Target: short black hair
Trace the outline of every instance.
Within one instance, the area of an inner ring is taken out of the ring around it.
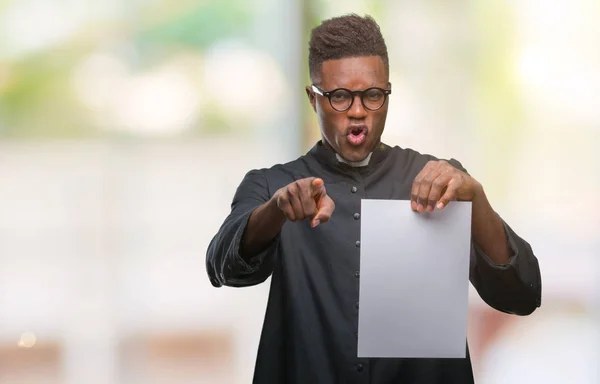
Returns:
[[[325,20],[312,30],[309,45],[309,73],[312,81],[318,79],[323,62],[349,57],[374,56],[381,56],[385,66],[389,71],[389,59],[386,45],[377,22],[369,15],[362,17],[355,14],[349,14]]]

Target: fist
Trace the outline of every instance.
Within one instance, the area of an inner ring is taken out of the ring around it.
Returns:
[[[327,195],[323,180],[319,178],[309,177],[291,183],[277,191],[275,195],[278,207],[285,216],[287,220],[294,222],[299,221],[310,220],[310,224],[313,228],[329,220],[335,208],[333,200]]]

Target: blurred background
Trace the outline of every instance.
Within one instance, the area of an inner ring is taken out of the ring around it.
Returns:
[[[527,318],[512,317],[492,310],[470,291],[469,340],[477,383],[600,383],[600,286],[600,210],[597,205],[600,194],[600,3],[596,0],[558,1],[491,1],[225,0],[0,0],[0,384],[250,383],[270,282],[249,289],[212,288],[205,273],[206,246],[228,213],[233,193],[247,170],[289,161],[306,152],[319,138],[319,127],[305,97],[309,32],[322,19],[346,13],[371,14],[380,24],[389,49],[393,91],[384,142],[443,157],[455,157],[483,184],[495,209],[534,249],[540,261],[543,283],[543,307]]]

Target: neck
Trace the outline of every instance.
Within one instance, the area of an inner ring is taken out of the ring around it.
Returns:
[[[371,157],[373,153],[372,149],[366,157],[366,158],[360,161],[349,161],[345,159],[336,152],[335,150],[328,142],[325,138],[322,138],[321,142],[323,146],[331,150],[335,153],[336,158],[339,162],[347,164],[353,167],[360,167],[368,165],[370,161]],[[380,146],[380,141],[378,141],[376,147],[375,145],[375,149],[379,144]]]
[[[336,157],[339,162],[345,163],[353,167],[362,167],[368,165],[370,161],[372,155],[371,151],[367,156],[366,158],[361,161],[357,161],[353,162],[343,159],[340,155],[336,153]]]

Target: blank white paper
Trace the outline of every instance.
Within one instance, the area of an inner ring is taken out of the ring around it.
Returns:
[[[437,358],[466,358],[466,344],[470,246],[471,238],[471,203],[452,201],[445,209],[427,213],[416,213],[410,207],[410,200],[375,200],[363,199],[361,205],[361,240],[358,339],[358,357]]]

